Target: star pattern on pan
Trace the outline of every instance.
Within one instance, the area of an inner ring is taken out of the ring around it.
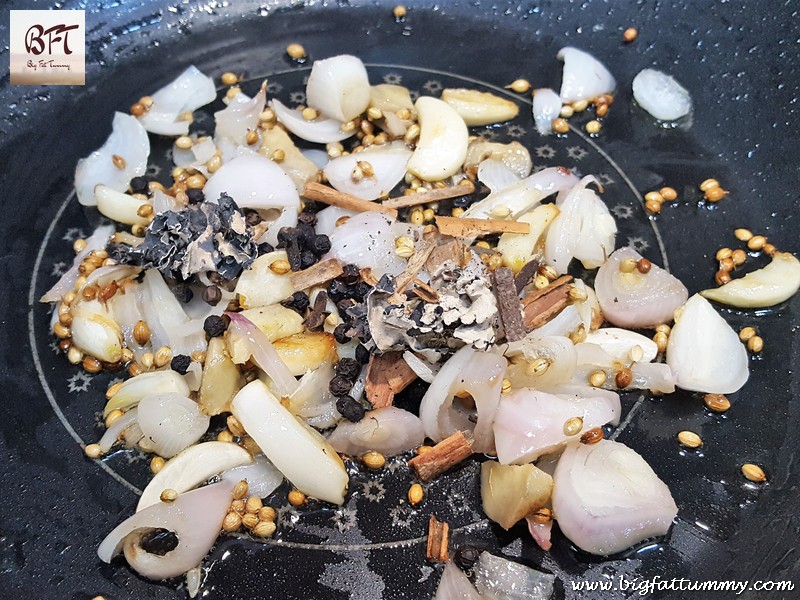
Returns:
[[[436,94],[440,92],[443,88],[442,83],[437,80],[429,80],[422,86],[425,91],[431,94]]]
[[[584,158],[589,152],[580,146],[572,146],[567,148],[567,153],[568,157],[574,160],[580,160]]]
[[[535,153],[537,157],[545,159],[550,159],[554,157],[556,153],[555,149],[548,145],[543,145],[545,146],[540,146],[535,148]]]
[[[357,514],[355,510],[348,508],[341,508],[336,510],[334,514],[330,519],[339,531],[343,532],[357,526]]]
[[[65,273],[66,269],[66,263],[62,261],[58,261],[53,264],[51,272],[51,275],[59,277]]]
[[[605,186],[609,186],[615,183],[615,180],[607,173],[601,173],[597,175],[598,180]]]
[[[403,504],[399,504],[390,510],[389,513],[393,527],[401,527],[406,529],[410,529],[412,518],[412,512],[409,506]]]
[[[302,104],[306,102],[306,97],[305,92],[299,91],[295,91],[290,94],[289,98],[291,103],[296,104]]]
[[[267,93],[270,95],[275,95],[279,93],[283,90],[283,86],[276,82],[269,82],[267,85]]]
[[[628,205],[619,204],[610,209],[615,217],[621,219],[627,219],[632,217],[633,213],[633,208]]]
[[[629,246],[638,252],[641,253],[647,250],[650,246],[648,242],[639,236],[630,236],[627,241]]]
[[[480,136],[488,141],[496,141],[498,138],[498,134],[497,130],[488,128],[483,132]]]
[[[92,378],[90,375],[80,370],[67,380],[68,386],[68,391],[71,393],[87,392]]]
[[[289,528],[294,528],[300,519],[300,515],[296,511],[292,505],[287,503],[278,508],[276,512],[276,522],[280,527]]]
[[[58,354],[60,353],[60,349],[58,345],[58,341],[56,340],[52,340],[48,345],[48,346],[54,354]]]
[[[519,125],[514,124],[507,126],[506,131],[507,135],[512,138],[518,138],[522,137],[525,133],[525,129]]]
[[[369,479],[361,484],[362,493],[365,498],[371,502],[380,502],[385,496],[386,490],[383,484],[378,481]]]
[[[402,75],[395,73],[388,73],[383,76],[383,82],[387,84],[396,85],[401,84],[402,80]]]
[[[84,238],[85,235],[82,229],[78,228],[68,228],[61,240],[71,242],[77,239]]]
[[[434,571],[434,569],[428,565],[420,566],[420,570],[421,576],[418,580],[419,583],[422,583],[428,580],[430,576]]]

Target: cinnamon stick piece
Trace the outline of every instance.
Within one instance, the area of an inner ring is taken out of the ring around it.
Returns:
[[[426,238],[419,244],[414,253],[409,260],[403,272],[399,275],[395,281],[395,288],[397,293],[403,293],[406,287],[413,282],[422,268],[423,268],[431,254],[437,245],[437,240],[434,236],[430,238]]]
[[[365,388],[367,398],[375,409],[391,406],[395,395],[403,390],[417,378],[416,374],[404,360],[401,352],[387,352],[380,355],[372,354],[367,369]]]
[[[425,269],[432,275],[437,272],[444,263],[450,261],[454,262],[458,266],[464,266],[464,253],[465,247],[460,241],[455,238],[450,237],[443,243],[441,243],[434,248],[425,264]]]
[[[497,299],[499,313],[507,341],[512,342],[525,338],[526,332],[521,305],[518,295],[512,270],[505,267],[493,270],[492,275],[493,291]]]
[[[428,560],[435,562],[446,562],[449,558],[448,548],[449,542],[449,524],[445,521],[438,521],[434,515],[430,515],[426,556]]]
[[[409,465],[423,481],[429,481],[464,460],[472,454],[472,442],[466,438],[462,432],[456,432],[436,445],[426,452],[415,457],[409,461]]]
[[[568,275],[564,275],[555,280],[548,286],[529,294],[522,301],[524,325],[530,329],[539,327],[553,318],[569,303],[569,283],[573,278]]]
[[[440,233],[457,237],[473,237],[493,233],[511,233],[526,234],[530,232],[530,224],[525,222],[508,221],[504,220],[482,219],[438,216],[435,220]]]
[[[342,265],[338,259],[334,258],[318,263],[304,270],[292,273],[290,279],[295,289],[299,291],[307,289],[327,282],[339,276],[343,273],[343,269]]]
[[[304,187],[303,196],[309,199],[346,209],[359,212],[372,211],[385,212],[397,218],[397,210],[380,205],[380,203],[370,202],[336,190],[330,187],[314,182],[307,182]]]
[[[475,187],[471,181],[467,180],[469,184],[462,184],[441,188],[435,188],[423,193],[416,193],[383,201],[383,206],[390,208],[396,209],[436,202],[447,199],[464,196],[474,193]]]

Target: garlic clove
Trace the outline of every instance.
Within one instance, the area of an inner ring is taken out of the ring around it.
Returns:
[[[468,126],[481,126],[500,123],[513,119],[519,114],[519,108],[516,103],[487,92],[483,92],[476,90],[459,88],[442,90],[441,99],[451,106],[463,119]]]
[[[146,372],[125,381],[108,402],[103,411],[104,418],[114,409],[127,410],[137,405],[147,395],[173,393],[188,397],[190,393],[188,385],[182,376],[172,369],[163,371]]]
[[[789,299],[800,289],[800,261],[790,253],[783,252],[774,254],[771,262],[766,266],[750,273],[741,278],[733,280],[717,288],[708,289],[700,292],[702,296],[710,300],[739,308],[762,308],[774,306]]]
[[[320,111],[323,115],[342,122],[352,120],[366,110],[370,101],[370,88],[367,71],[363,63],[359,58],[349,55],[339,55],[327,59],[315,61],[308,79],[306,94],[308,105]]]
[[[139,208],[146,205],[150,207],[150,202],[146,200],[140,200],[128,194],[113,189],[103,184],[98,184],[94,190],[95,199],[98,211],[105,216],[117,222],[129,225],[147,225],[150,219],[139,215]]]
[[[461,116],[448,104],[441,100],[430,97],[420,97],[415,105],[419,120],[420,134],[414,153],[408,163],[407,168],[409,172],[425,181],[438,181],[454,175],[464,163],[469,142],[467,126]]]
[[[122,332],[119,326],[113,318],[98,301],[77,303],[72,309],[73,320],[71,326],[73,344],[85,352],[103,361],[111,363],[119,361],[122,355]]]

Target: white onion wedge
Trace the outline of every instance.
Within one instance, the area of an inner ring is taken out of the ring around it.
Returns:
[[[449,105],[441,100],[422,96],[415,103],[420,129],[420,135],[414,152],[408,163],[408,171],[424,181],[439,181],[455,174],[461,167],[465,160],[469,142],[467,126],[461,116]]]
[[[139,119],[148,132],[169,136],[175,136],[186,135],[189,130],[189,122],[179,118],[185,113],[193,111],[211,102],[216,98],[216,92],[213,80],[206,76],[195,67],[190,66],[174,80],[170,83],[151,95],[153,104]]]
[[[670,334],[667,349],[667,363],[675,374],[677,385],[682,389],[701,392],[726,394],[738,391],[746,382],[749,376],[748,359],[747,351],[732,328],[702,296],[695,294],[681,307],[675,311],[675,323]]]
[[[329,436],[328,441],[337,452],[354,456],[359,456],[369,451],[376,451],[388,457],[393,456],[418,447],[424,442],[425,434],[421,421],[415,414],[393,406],[389,406],[366,412],[361,420],[355,423],[343,420]]]
[[[576,347],[568,337],[562,336],[541,336],[538,330],[534,330],[521,340],[509,344],[505,356],[514,356],[521,353],[526,360],[509,366],[506,377],[511,381],[514,388],[530,387],[541,389],[570,381],[575,371],[577,363]],[[539,359],[546,359],[549,366],[543,372],[530,371],[530,364]]]
[[[277,250],[258,257],[240,276],[236,286],[235,291],[239,298],[240,305],[246,309],[250,309],[275,304],[291,296],[295,291],[288,274],[278,274],[270,269],[270,265],[277,260],[288,260],[285,250]]]
[[[220,478],[224,481],[229,481],[234,484],[246,479],[248,485],[248,494],[263,498],[267,497],[278,487],[283,483],[284,477],[276,467],[263,455],[259,454],[255,458],[252,463],[247,465],[236,467],[225,472]]]
[[[162,490],[173,489],[182,495],[215,475],[236,467],[251,464],[254,459],[246,450],[234,443],[229,442],[209,441],[190,446],[166,462],[159,472],[153,477],[143,491],[136,508],[137,512],[160,502]]]
[[[323,115],[341,122],[350,121],[366,110],[370,102],[370,88],[368,76],[365,66],[359,58],[349,55],[339,55],[327,59],[314,61],[308,80],[306,94],[308,105],[320,111]]]
[[[150,269],[145,272],[143,283],[143,299],[142,306],[145,315],[145,319],[151,330],[151,344],[156,348],[166,345],[172,349],[173,355],[182,354],[190,355],[196,351],[205,351],[207,343],[205,333],[203,329],[203,319],[189,319],[184,309],[164,280],[160,272],[156,269]]]
[[[527,177],[531,174],[532,162],[529,151],[523,145],[516,141],[504,144],[495,142],[489,142],[482,138],[478,138],[469,144],[464,164],[465,169],[471,167],[476,166],[489,159],[500,161],[521,179]]]
[[[72,307],[73,320],[71,325],[72,339],[75,346],[103,361],[114,363],[120,360],[122,353],[122,333],[120,327],[109,312],[99,301],[94,300],[90,302],[80,302]]]
[[[164,458],[170,458],[199,440],[207,430],[210,422],[209,417],[201,412],[199,405],[188,397],[173,393],[147,395],[139,402],[137,422],[147,440],[147,446]]]
[[[692,104],[690,93],[672,77],[662,72],[652,69],[644,69],[635,76],[632,83],[633,96],[638,104],[652,116],[661,121],[674,121],[686,116],[691,112]]]
[[[647,538],[666,534],[677,514],[677,508],[669,490],[643,458],[633,450],[620,443],[608,440],[602,440],[595,444],[570,444],[560,457],[554,476],[553,511],[557,516],[559,528],[578,547],[589,553],[605,556],[620,552]]]
[[[515,118],[519,112],[519,108],[516,103],[488,92],[482,92],[474,89],[456,88],[450,88],[442,90],[441,99],[453,108],[462,118],[467,126],[482,126],[501,123]]]
[[[336,158],[330,161],[325,167],[323,171],[330,185],[340,192],[344,192],[365,200],[371,201],[387,195],[403,178],[406,172],[406,166],[412,154],[403,144],[396,146],[371,148],[365,151]],[[368,162],[375,174],[354,181],[352,174],[359,162]]]
[[[481,161],[478,167],[477,174],[478,180],[489,188],[490,192],[497,192],[519,181],[520,177],[501,160],[491,158]]]
[[[564,65],[560,93],[560,97],[563,102],[572,102],[582,100],[591,100],[601,95],[613,92],[616,87],[615,79],[603,64],[587,52],[571,47],[564,47],[557,53],[557,58],[564,61]]]
[[[445,566],[433,600],[481,600],[485,597],[479,594],[466,575],[454,562],[448,561]]]
[[[297,390],[290,396],[284,399],[285,406],[296,416],[301,418],[313,426],[323,429],[333,427],[341,416],[336,409],[336,397],[330,393],[330,381],[335,375],[333,364],[335,356],[332,354],[329,359],[322,362],[317,369],[304,374],[299,383]],[[351,391],[351,396],[355,397],[354,392]]]
[[[256,380],[247,385],[237,394],[232,403],[232,412],[268,458],[296,488],[309,496],[337,504],[342,504],[349,479],[343,463],[337,453],[320,434],[294,417],[268,389],[261,381]]]
[[[94,189],[99,184],[104,184],[113,189],[121,192],[126,190],[132,177],[144,175],[150,150],[150,145],[146,130],[135,117],[118,112],[115,112],[112,124],[112,131],[103,146],[78,162],[75,172],[75,189],[80,204],[87,206],[95,205]],[[124,168],[120,169],[114,163],[113,156],[120,156],[124,161]]]
[[[125,547],[125,555],[130,566],[141,575],[153,580],[160,580],[182,575],[199,564],[211,548],[219,535],[223,520],[230,506],[233,484],[219,483],[181,494],[171,503],[160,502],[129,517],[108,534],[101,543],[97,552],[102,561],[108,563]],[[178,539],[178,546],[162,556],[145,552],[139,545],[142,535],[156,529],[165,529],[174,533]]]
[[[170,370],[146,372],[125,381],[104,407],[103,414],[104,419],[113,409],[125,410],[134,407],[146,396],[154,394],[176,393],[185,396],[189,396],[190,391],[184,379],[176,371]]]
[[[242,93],[237,94],[223,110],[215,112],[215,139],[225,139],[237,145],[245,145],[248,131],[259,131],[259,115],[264,109],[266,102],[266,81],[261,87],[258,93],[252,99]]]
[[[658,347],[652,339],[632,331],[619,328],[609,327],[600,329],[588,333],[584,342],[598,345],[609,354],[611,358],[624,363],[637,362],[650,362],[655,359],[658,353]]]
[[[95,203],[99,212],[105,216],[117,222],[129,225],[148,225],[149,219],[138,215],[139,208],[150,203],[137,199],[130,195],[122,192],[117,191],[103,184],[98,184],[95,188],[94,192],[95,196]]]
[[[547,88],[540,88],[533,91],[533,102],[532,109],[536,128],[539,134],[544,135],[548,135],[552,133],[552,124],[553,120],[559,117],[562,106],[562,101],[560,96],[554,90]]]
[[[206,137],[195,140],[191,147],[187,149],[180,148],[175,144],[173,144],[172,154],[174,165],[185,168],[190,167],[200,170],[206,176],[208,176],[208,171],[205,165],[216,153],[216,145],[211,137]],[[171,197],[167,197],[171,203],[175,200]],[[156,190],[163,196],[165,194],[160,190]],[[156,212],[162,212],[157,209]]]
[[[279,122],[290,132],[304,140],[311,142],[324,144],[341,141],[350,137],[355,134],[355,130],[345,133],[341,129],[342,122],[335,119],[318,118],[312,121],[305,120],[300,112],[289,108],[275,98],[268,103],[276,115]]]
[[[718,288],[707,289],[700,292],[703,297],[723,304],[740,308],[762,308],[774,306],[789,299],[800,289],[800,261],[790,253],[780,252],[774,255],[770,263],[762,268],[747,274],[741,278],[732,280]]]
[[[652,264],[650,271],[644,275],[634,268],[632,272],[623,272],[620,268],[624,261],[638,261],[643,257],[631,247],[623,247],[612,253],[607,262],[599,268],[595,281],[595,291],[604,317],[616,326],[627,328],[642,328],[653,327],[670,321],[675,310],[685,302],[688,297],[688,290],[679,280],[656,264]]]

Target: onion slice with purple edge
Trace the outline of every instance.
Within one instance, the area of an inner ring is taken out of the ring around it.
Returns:
[[[210,485],[179,495],[175,501],[170,503],[160,502],[132,515],[108,534],[98,547],[98,557],[108,564],[124,548],[126,558],[130,566],[141,575],[153,580],[161,580],[182,575],[199,564],[211,548],[220,533],[223,520],[229,508],[233,484],[227,482]],[[156,529],[163,529],[173,532],[178,539],[177,547],[161,556],[148,553],[139,545],[144,534]]]
[[[249,320],[240,314],[229,312],[225,314],[231,319],[228,331],[228,336],[236,336],[243,340],[256,364],[269,376],[276,391],[281,397],[290,397],[297,389],[299,384],[264,333]]]

